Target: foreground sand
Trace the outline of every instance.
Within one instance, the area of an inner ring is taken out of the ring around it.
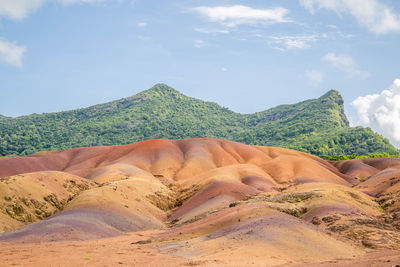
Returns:
[[[205,256],[194,259],[189,259],[162,254],[149,245],[131,244],[145,238],[149,238],[157,232],[155,231],[148,231],[144,232],[131,233],[120,237],[101,239],[93,241],[80,241],[58,242],[31,244],[22,244],[0,243],[0,259],[4,266],[268,266],[272,265],[279,266],[348,266],[364,267],[365,266],[392,266],[400,263],[400,256],[398,251],[388,250],[379,250],[375,251],[371,250],[361,257],[349,259],[339,259],[321,262],[310,262],[301,264],[279,264],[279,261],[267,260],[262,256],[266,251],[259,251],[259,256],[246,256],[249,254],[242,254],[240,258],[235,257],[235,261],[232,260],[232,256],[236,253],[238,248],[232,247],[230,252],[223,256],[215,257],[209,256]],[[245,248],[242,253],[254,252]]]
[[[400,159],[376,159],[354,160],[331,163],[305,153],[279,148],[252,146],[216,139],[189,139],[185,140],[152,140],[121,146],[82,148],[53,152],[44,152],[28,157],[0,158],[0,223],[0,260],[7,265],[40,266],[71,266],[75,265],[102,266],[128,265],[133,266],[188,266],[197,265],[216,266],[277,266],[281,265],[318,266],[389,266],[400,264]]]

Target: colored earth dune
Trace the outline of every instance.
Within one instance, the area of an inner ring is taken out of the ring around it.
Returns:
[[[181,140],[149,140],[127,145],[79,148],[62,151],[42,152],[26,157],[0,158],[0,238],[0,259],[8,264],[35,266],[70,266],[77,265],[112,266],[120,265],[133,266],[188,266],[195,265],[216,266],[272,266],[276,265],[363,266],[367,263],[373,266],[395,265],[400,259],[400,159],[388,158],[365,159],[329,162],[312,155],[284,148],[253,146],[219,139],[185,139]]]

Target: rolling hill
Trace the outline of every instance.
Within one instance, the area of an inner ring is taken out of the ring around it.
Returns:
[[[54,113],[35,114],[13,118],[0,116],[0,156],[28,155],[40,151],[65,149],[78,147],[125,144],[143,140],[163,138],[174,139],[203,137],[227,139],[253,145],[261,145],[276,146],[294,149],[318,155],[358,154],[381,153],[398,154],[398,150],[391,145],[387,139],[367,128],[359,127],[350,127],[343,108],[343,99],[337,91],[331,90],[319,98],[308,100],[292,105],[283,105],[264,111],[251,114],[239,114],[211,102],[207,102],[186,96],[165,84],[158,84],[154,87],[130,97],[85,108]]]

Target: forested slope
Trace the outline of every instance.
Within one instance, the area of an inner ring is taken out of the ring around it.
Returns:
[[[203,137],[227,139],[249,144],[287,147],[319,155],[357,154],[380,153],[398,154],[398,150],[391,145],[388,140],[368,128],[358,127],[350,127],[343,108],[343,99],[337,91],[332,90],[321,97],[292,105],[282,105],[265,111],[252,114],[242,114],[236,113],[215,103],[207,102],[185,96],[167,85],[157,84],[152,88],[130,97],[81,109],[54,113],[36,114],[14,118],[0,116],[0,156],[26,155],[45,150],[56,150],[86,146],[125,144],[147,139],[165,138],[172,139]]]

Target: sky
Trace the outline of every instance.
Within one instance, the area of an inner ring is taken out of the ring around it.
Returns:
[[[164,83],[189,96],[218,103],[236,112],[249,113],[260,111],[282,104],[288,104],[319,97],[331,89],[338,90],[344,98],[345,110],[353,125],[368,126],[390,139],[393,144],[400,148],[400,1],[392,0],[156,0],[0,0],[0,114],[13,117],[34,113],[53,112],[84,107],[130,96],[149,88],[158,83]]]

